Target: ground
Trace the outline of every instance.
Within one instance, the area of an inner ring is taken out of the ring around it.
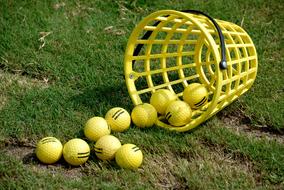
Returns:
[[[284,110],[283,39],[283,3],[277,0],[227,1],[222,0],[210,1],[137,0],[131,1],[94,0],[96,1],[1,1],[0,12],[0,156],[0,189],[128,189],[284,189],[284,171]],[[124,143],[133,143],[140,147],[144,154],[143,166],[136,171],[122,170],[113,162],[107,163],[98,160],[93,154],[87,163],[80,167],[70,167],[62,159],[56,165],[46,165],[39,163],[34,154],[36,142],[45,136],[55,136],[64,143],[75,137],[84,138],[82,128],[87,119],[95,115],[102,116],[112,107],[121,106],[130,111],[133,107],[123,77],[123,57],[128,38],[135,25],[144,17],[152,12],[163,9],[197,9],[206,12],[213,17],[241,25],[251,36],[258,52],[259,68],[256,81],[250,90],[229,106],[191,132],[181,133],[174,133],[155,127],[144,130],[139,129],[134,126],[124,133],[112,133]]]

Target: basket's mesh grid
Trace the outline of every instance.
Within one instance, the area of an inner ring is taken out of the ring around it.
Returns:
[[[210,44],[204,34],[201,28],[185,17],[174,14],[160,15],[147,23],[140,32],[139,36],[134,43],[134,48],[143,43],[142,48],[138,55],[131,57],[132,67],[132,74],[135,75],[134,80],[136,91],[131,93],[140,97],[142,102],[148,102],[152,93],[157,89],[166,88],[174,92],[180,97],[185,87],[190,83],[197,82],[205,84],[209,91],[209,104],[200,110],[196,110],[192,118],[196,118],[206,111],[215,92],[217,83],[217,73],[218,61],[212,47],[214,46],[220,49],[220,43],[218,35],[212,23],[205,17],[197,15],[189,14],[195,21],[200,23],[211,36],[214,40],[216,44]],[[228,68],[222,71],[222,75],[221,88],[222,89],[219,97],[217,97],[217,105],[207,118],[210,117],[234,100],[250,88],[256,76],[257,64],[256,52],[253,43],[245,31],[241,27],[225,21],[217,20],[225,39],[226,49],[226,55]],[[148,31],[153,31],[148,39],[142,39],[143,35]]]

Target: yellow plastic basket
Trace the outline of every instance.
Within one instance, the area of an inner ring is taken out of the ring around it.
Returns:
[[[133,31],[129,39],[125,53],[124,68],[126,82],[129,94],[135,106],[136,105],[149,101],[152,93],[159,89],[168,89],[182,97],[184,88],[190,83],[197,82],[204,84],[209,91],[209,99],[208,103],[198,110],[193,110],[191,122],[181,127],[175,127],[170,125],[165,122],[163,116],[160,116],[156,124],[161,127],[182,132],[190,130],[214,115],[235,100],[252,86],[257,74],[257,55],[255,47],[251,39],[244,29],[232,23],[220,20],[215,20],[206,14],[199,11],[190,10],[186,11],[162,10],[153,13],[142,20]]]

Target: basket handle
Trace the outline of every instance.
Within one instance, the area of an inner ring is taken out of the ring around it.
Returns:
[[[213,24],[217,30],[218,35],[220,40],[221,50],[221,60],[219,64],[220,69],[225,70],[223,69],[227,69],[226,53],[225,42],[223,34],[221,29],[217,22],[210,16],[203,12],[196,10],[182,10],[181,12],[191,13],[196,14],[200,14],[208,18]],[[141,50],[144,44],[138,44],[135,49],[133,55],[133,56],[137,56]],[[147,31],[143,36],[141,39],[148,39],[151,35],[153,31]],[[157,26],[161,21],[157,21],[157,22],[153,24],[153,26]],[[134,65],[135,61],[135,60],[133,60],[132,62]],[[169,16],[168,14],[167,16]]]

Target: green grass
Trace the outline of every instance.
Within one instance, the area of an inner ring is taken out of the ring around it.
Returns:
[[[58,1],[0,1],[0,145],[1,149],[0,166],[0,189],[54,188],[69,189],[90,188],[103,189],[250,189],[281,189],[284,185],[284,156],[283,135],[284,123],[283,58],[283,5],[278,1],[253,0],[249,1],[175,1],[149,0],[123,1],[68,1],[56,8]],[[152,12],[162,9],[196,9],[201,10],[218,19],[227,20],[240,25],[243,19],[243,26],[253,40],[258,52],[259,66],[257,78],[251,89],[237,101],[192,132],[179,134],[156,128],[142,130],[132,127],[126,133],[114,133],[123,143],[131,142],[138,145],[143,151],[145,158],[142,168],[137,171],[120,170],[115,163],[107,164],[99,161],[93,157],[82,167],[76,168],[68,167],[63,161],[53,167],[41,165],[32,155],[26,162],[27,153],[19,151],[13,155],[15,149],[33,151],[34,144],[41,138],[48,135],[56,136],[63,142],[75,137],[82,137],[82,127],[87,119],[95,115],[103,116],[111,107],[120,106],[130,111],[133,107],[128,95],[123,75],[123,61],[125,48],[131,31],[140,20]],[[250,121],[243,123],[264,136],[272,136],[272,138],[260,138],[248,132],[235,133],[222,118],[240,112]],[[41,48],[42,43],[39,39],[41,32],[51,32],[45,39],[45,46]],[[104,29],[113,26],[110,31]]]

